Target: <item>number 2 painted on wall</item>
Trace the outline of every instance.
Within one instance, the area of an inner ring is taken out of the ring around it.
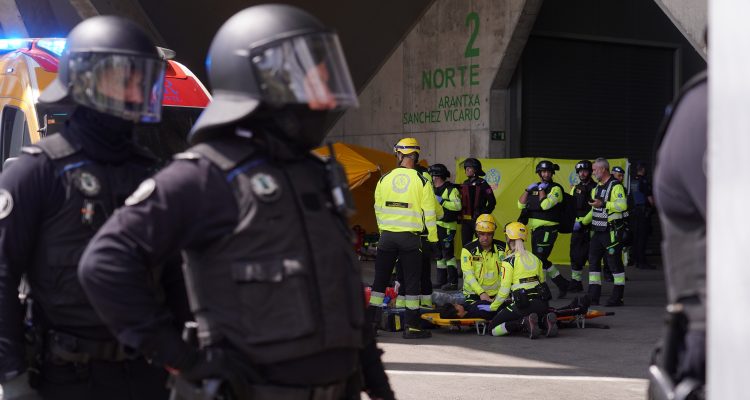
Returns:
[[[477,37],[479,30],[480,22],[479,15],[475,12],[470,12],[467,16],[465,22],[466,28],[473,24],[473,28],[465,50],[465,58],[475,57],[479,56],[479,47],[474,47],[474,43]]]

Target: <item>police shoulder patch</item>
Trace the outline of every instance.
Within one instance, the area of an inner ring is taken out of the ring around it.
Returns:
[[[185,152],[177,153],[173,155],[173,159],[176,160],[196,160],[201,158],[200,154],[196,152],[187,151]]]
[[[44,151],[40,148],[35,146],[26,146],[21,148],[21,152],[26,154],[35,155],[41,154]]]
[[[156,181],[152,178],[148,178],[142,182],[136,190],[125,200],[124,205],[129,206],[136,205],[150,196],[154,192],[156,185]]]
[[[266,173],[257,173],[250,177],[250,185],[253,192],[261,201],[270,202],[278,200],[281,196],[281,189],[274,177]]]
[[[4,189],[0,189],[0,219],[3,219],[10,215],[14,205],[14,202],[12,196],[8,191]]]

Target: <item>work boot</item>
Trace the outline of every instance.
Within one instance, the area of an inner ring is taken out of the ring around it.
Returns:
[[[562,276],[563,275],[559,275],[555,277],[552,280],[558,288],[559,291],[557,299],[562,299],[566,297],[568,291],[569,281]]]
[[[624,291],[624,285],[614,285],[612,294],[605,305],[607,307],[619,307],[624,305],[623,299]]]
[[[447,282],[447,268],[437,268],[436,270],[436,274],[437,282],[432,285],[433,289],[440,288],[446,284]]]
[[[534,339],[538,338],[541,333],[538,324],[538,316],[536,313],[532,313],[527,316],[523,318],[522,323],[523,328],[529,335],[529,339]]]
[[[577,280],[571,280],[568,287],[568,291],[571,293],[578,293],[583,291],[583,289],[582,282]]]
[[[590,300],[590,305],[599,305],[601,293],[601,285],[593,284],[589,284],[588,287],[588,296]]]
[[[582,315],[586,315],[591,304],[591,300],[588,294],[586,294],[576,299],[580,305],[580,309],[579,313]]]
[[[556,314],[552,312],[546,314],[545,320],[546,328],[545,326],[546,332],[546,337],[553,337],[557,336],[558,332],[557,319]]]
[[[430,338],[432,335],[430,331],[406,325],[403,330],[402,335],[404,339],[423,339]]]
[[[447,283],[440,288],[445,291],[453,291],[458,290],[458,279],[457,268],[449,267],[447,269]]]

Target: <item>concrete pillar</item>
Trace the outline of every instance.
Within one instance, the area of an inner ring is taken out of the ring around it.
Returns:
[[[4,36],[8,38],[17,37],[19,38],[28,37],[28,32],[17,6],[14,0],[0,0],[0,25],[2,28]]]
[[[707,26],[708,18],[707,12],[708,6],[708,0],[654,0],[665,13],[701,56],[705,59],[707,58],[704,37],[704,32]]]
[[[750,66],[750,27],[747,20],[750,15],[750,3],[746,0],[723,0],[710,2],[709,106],[708,167],[708,216],[707,220],[708,250],[708,332],[707,394],[709,399],[738,399],[747,397],[747,356],[750,352],[750,343],[747,339],[747,333],[750,329],[750,320],[742,315],[732,316],[728,308],[741,308],[750,303],[750,292],[747,288],[750,277],[750,270],[747,266],[747,247],[750,242],[750,231],[744,227],[750,226],[750,214],[742,212],[747,206],[745,200],[750,194],[750,188],[737,184],[737,174],[733,173],[733,166],[745,160],[750,152],[750,97],[750,79],[746,76]]]
[[[444,163],[452,169],[456,158],[495,156],[497,152],[491,150],[491,120],[495,112],[490,109],[492,88],[497,84],[507,86],[542,0],[436,0],[396,49],[377,74],[360,93],[360,109],[351,111],[344,115],[332,129],[328,138],[389,151],[398,139],[405,136],[417,137],[423,147],[423,157],[430,161]]]

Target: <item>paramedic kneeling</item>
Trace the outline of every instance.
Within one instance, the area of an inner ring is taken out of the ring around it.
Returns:
[[[540,324],[544,327],[548,337],[557,336],[556,315],[548,312],[550,293],[549,289],[545,283],[545,278],[541,260],[533,254],[526,251],[523,243],[527,237],[527,229],[521,222],[512,222],[506,226],[505,231],[510,251],[507,257],[503,260],[501,268],[501,285],[497,296],[491,305],[491,310],[499,310],[497,314],[492,320],[490,324],[491,331],[493,336],[504,336],[513,332],[526,331],[531,339],[537,338],[541,333]],[[510,294],[513,301],[508,305],[502,305]]]

